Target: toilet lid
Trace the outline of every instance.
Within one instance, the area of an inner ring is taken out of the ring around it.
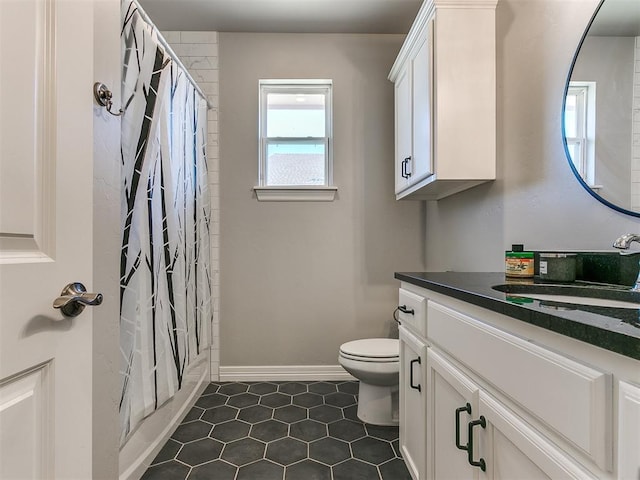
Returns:
[[[345,354],[355,357],[376,358],[384,359],[385,358],[395,358],[399,357],[399,340],[395,339],[379,338],[374,338],[370,339],[364,339],[352,341],[345,343],[340,347],[340,351]]]

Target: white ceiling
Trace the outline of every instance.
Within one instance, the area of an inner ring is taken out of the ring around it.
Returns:
[[[423,0],[139,0],[139,2],[160,30],[214,31],[225,32],[326,33],[407,33]]]

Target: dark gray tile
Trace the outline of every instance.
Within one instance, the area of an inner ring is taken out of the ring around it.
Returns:
[[[194,406],[187,414],[184,418],[181,423],[187,423],[196,420],[200,419],[200,418],[205,411],[205,409],[198,407]]]
[[[218,459],[223,448],[223,444],[210,438],[206,438],[185,444],[176,458],[188,465],[193,466]]]
[[[187,480],[234,480],[238,468],[220,460],[216,460],[193,468],[190,473]]]
[[[260,404],[271,407],[279,407],[291,404],[291,396],[279,393],[274,393],[265,395],[260,398]]]
[[[182,480],[328,480],[410,480],[409,473],[399,454],[398,427],[383,427],[365,424],[357,418],[357,382],[336,381],[332,382],[291,382],[211,383],[148,469],[143,479]]]
[[[395,455],[400,458],[402,458],[402,456],[399,445],[399,440],[396,440],[392,442],[392,446],[394,450]]]
[[[205,411],[201,418],[201,419],[210,423],[215,424],[222,423],[231,420],[236,419],[239,411],[237,408],[224,405],[212,408]]]
[[[302,393],[307,392],[307,385],[303,383],[297,382],[292,382],[288,383],[280,384],[277,391],[287,394],[293,395]]]
[[[180,425],[178,427],[172,435],[171,438],[179,442],[184,443],[207,437],[211,431],[212,427],[210,424],[199,420]]]
[[[257,439],[265,442],[269,442],[281,438],[286,437],[289,429],[288,424],[275,420],[269,420],[264,422],[258,423],[251,427],[250,436]]]
[[[378,479],[379,477],[377,468],[373,466],[360,461],[358,460],[352,459],[332,467],[333,473],[333,480],[367,480]]]
[[[206,388],[203,393],[202,396],[212,394],[217,392],[220,386],[220,384],[218,383],[210,383]]]
[[[412,478],[403,460],[398,458],[397,458],[390,461],[379,466],[380,473],[383,480],[411,480]]]
[[[228,398],[226,395],[222,395],[215,392],[214,394],[203,396],[196,402],[196,406],[206,409],[212,408],[217,406],[224,405]]]
[[[248,391],[255,394],[262,395],[272,393],[277,391],[278,387],[277,385],[270,383],[252,383],[249,387]]]
[[[361,422],[357,415],[357,405],[353,405],[353,406],[346,407],[342,409],[344,414],[344,418],[355,421],[360,422]]]
[[[340,440],[331,437],[328,437],[309,443],[309,457],[313,459],[328,465],[334,465],[343,461],[351,457],[351,453],[349,448],[349,444]]]
[[[238,475],[236,480],[282,480],[284,471],[284,467],[275,464],[267,460],[261,460],[259,461],[239,468]]]
[[[145,472],[141,480],[185,480],[190,469],[191,468],[173,460],[148,468]]]
[[[308,385],[308,391],[314,393],[323,395],[330,393],[335,393],[337,390],[337,386],[332,383],[322,382],[313,383]]]
[[[230,396],[246,392],[248,390],[249,386],[245,384],[232,382],[233,383],[227,383],[223,385],[218,389],[218,393],[224,394]]]
[[[357,395],[359,390],[359,382],[353,381],[342,383],[338,385],[337,386],[338,391],[354,395]]]
[[[307,458],[307,444],[289,437],[268,443],[265,457],[284,466],[295,463],[303,459]]]
[[[326,404],[331,405],[338,407],[346,407],[352,405],[356,403],[355,397],[353,395],[339,392],[330,394],[324,396],[324,400]]]
[[[260,396],[249,393],[241,393],[243,394],[234,395],[228,399],[227,404],[235,407],[242,408],[253,405],[257,404],[260,399]]]
[[[346,441],[352,441],[366,436],[366,431],[364,425],[361,423],[354,422],[350,420],[343,419],[332,423],[328,425],[329,435]]]
[[[251,463],[264,457],[265,444],[252,438],[244,438],[227,444],[226,444],[221,455],[221,458],[230,463],[238,466],[242,466]]]
[[[368,424],[366,424],[366,429],[369,436],[375,437],[384,440],[393,441],[399,439],[399,428],[392,426],[379,426]]]
[[[157,455],[151,464],[153,465],[167,461],[175,458],[175,456],[178,452],[182,446],[182,444],[170,438],[168,440]]]
[[[210,435],[213,438],[224,442],[228,442],[239,439],[248,435],[250,429],[250,425],[244,422],[236,420],[232,420],[227,422],[215,425]]]
[[[307,416],[307,409],[300,407],[292,405],[276,408],[273,415],[274,419],[280,420],[288,423],[292,423],[301,420],[305,419]]]
[[[271,418],[273,414],[273,409],[259,405],[253,405],[255,406],[248,407],[241,409],[238,415],[238,419],[243,420],[249,423],[255,424]]]
[[[389,442],[384,441],[369,437],[365,437],[351,443],[352,452],[354,457],[376,465],[381,464],[395,457],[395,454]]]
[[[327,436],[327,428],[326,424],[314,421],[315,420],[303,420],[298,422],[291,424],[290,428],[289,435],[304,441],[311,441]]]
[[[285,480],[331,480],[331,473],[330,468],[326,466],[311,460],[305,460],[296,464],[286,467]]]
[[[309,418],[318,421],[326,423],[330,423],[343,418],[342,410],[336,407],[326,405],[315,407],[309,409]]]
[[[301,393],[303,394],[293,395],[293,404],[298,405],[304,407],[312,407],[320,405],[324,403],[322,396],[312,393]]]

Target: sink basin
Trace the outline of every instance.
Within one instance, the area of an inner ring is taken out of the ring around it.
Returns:
[[[506,293],[508,297],[527,298],[547,302],[553,302],[577,305],[584,305],[613,308],[640,309],[640,292],[631,291],[627,288],[622,289],[602,287],[571,285],[522,284],[521,284],[502,284],[491,287],[495,290]]]

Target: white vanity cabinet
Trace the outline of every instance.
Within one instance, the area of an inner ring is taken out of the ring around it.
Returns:
[[[405,313],[400,313],[401,367],[400,420],[401,448],[414,480],[431,479],[581,479],[638,480],[640,476],[640,377],[637,361],[522,322],[442,294],[403,282],[399,299]],[[413,388],[418,370],[411,375],[411,361],[421,357],[420,374],[421,396]]]
[[[495,178],[496,173],[495,42],[495,7],[498,0],[425,0],[390,72],[389,79],[395,83],[395,132],[396,144],[395,157],[396,199],[439,199]]]
[[[618,455],[619,479],[640,479],[640,385],[626,382],[620,382],[618,392],[618,407],[620,420],[618,430]]]

